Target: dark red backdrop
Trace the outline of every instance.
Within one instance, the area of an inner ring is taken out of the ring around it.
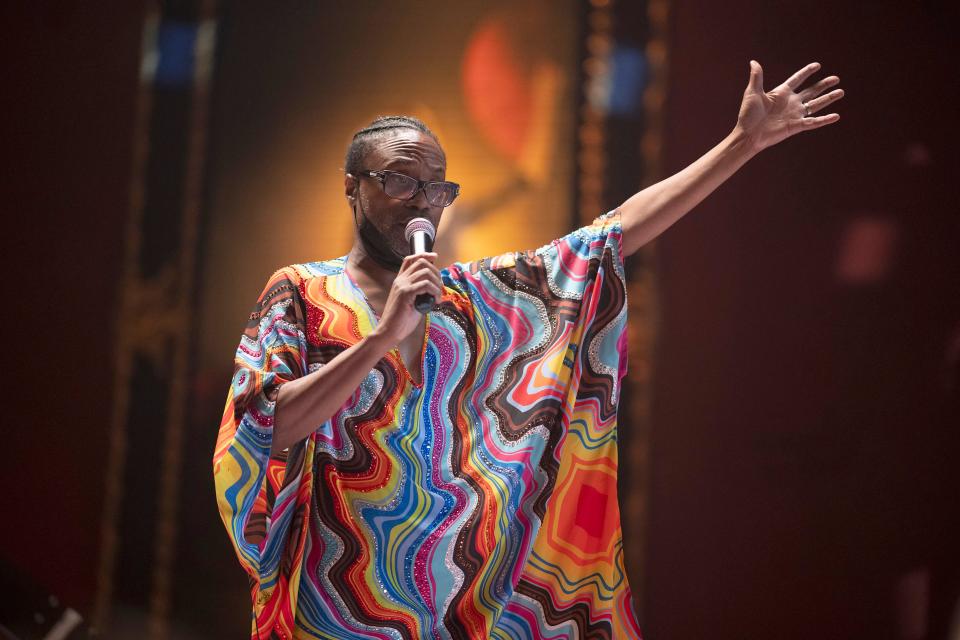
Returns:
[[[896,638],[895,588],[902,574],[922,566],[931,569],[935,613],[941,626],[958,594],[958,396],[956,363],[950,374],[945,350],[960,328],[960,253],[956,105],[957,17],[930,3],[674,2],[666,170],[679,170],[728,129],[752,58],[763,63],[767,82],[778,82],[813,59],[840,77],[847,96],[837,105],[842,120],[831,128],[789,141],[759,157],[661,240],[663,312],[655,400],[646,632],[652,638]],[[900,233],[889,276],[871,285],[843,285],[833,275],[843,229],[855,215],[864,213],[893,221]]]

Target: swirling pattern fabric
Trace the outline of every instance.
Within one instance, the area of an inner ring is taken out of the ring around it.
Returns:
[[[235,368],[213,460],[219,510],[242,565],[250,576],[254,611],[252,638],[437,638],[560,639],[640,637],[625,571],[617,494],[617,403],[626,366],[626,304],[619,213],[614,211],[536,251],[512,253],[443,269],[444,296],[428,315],[420,382],[413,380],[396,349],[385,355],[339,411],[304,441],[271,458],[272,425],[278,386],[315,370],[374,329],[378,319],[345,269],[346,258],[287,267],[272,275],[251,315],[236,354]]]

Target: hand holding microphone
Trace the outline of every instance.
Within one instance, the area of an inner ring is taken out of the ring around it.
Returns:
[[[391,347],[408,337],[423,321],[423,314],[430,310],[443,291],[443,285],[440,274],[434,263],[438,256],[427,249],[431,248],[434,233],[433,226],[426,219],[414,219],[406,227],[406,237],[411,243],[412,253],[404,258],[389,293],[380,321],[374,329],[373,334],[386,337]]]

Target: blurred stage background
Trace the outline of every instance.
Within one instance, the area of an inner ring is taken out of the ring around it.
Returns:
[[[645,636],[654,640],[784,638],[928,640],[946,638],[960,593],[960,237],[957,8],[934,2],[800,3],[586,0],[423,2],[20,3],[3,7],[6,80],[3,180],[11,353],[1,481],[0,624],[21,638],[47,638],[68,609],[83,617],[71,637],[85,637],[95,625],[103,638],[236,638],[249,630],[248,587],[216,514],[210,462],[237,341],[250,307],[272,270],[289,263],[342,255],[350,245],[352,220],[342,195],[342,161],[351,133],[379,114],[408,113],[422,118],[438,133],[463,196],[445,215],[439,248],[446,262],[542,245],[696,159],[732,128],[752,57],[763,64],[768,89],[812,59],[843,80],[840,124],[790,140],[762,154],[681,222],[630,261],[630,386],[620,410],[621,500],[628,567]]]

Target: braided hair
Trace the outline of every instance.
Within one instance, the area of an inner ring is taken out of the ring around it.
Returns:
[[[374,144],[386,134],[399,129],[413,129],[430,136],[439,145],[439,141],[436,135],[420,120],[411,116],[397,115],[395,116],[380,116],[373,120],[369,125],[355,133],[346,155],[344,169],[346,173],[355,173],[363,168],[364,161],[369,152],[374,148]]]

